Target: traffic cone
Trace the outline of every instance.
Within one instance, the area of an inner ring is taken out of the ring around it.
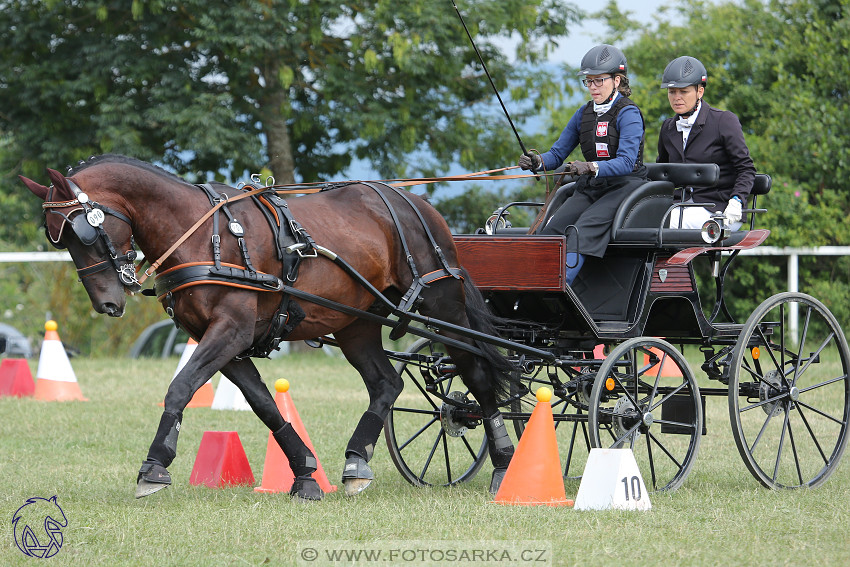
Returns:
[[[681,370],[675,360],[669,356],[665,356],[661,350],[654,348],[648,349],[658,357],[659,361],[654,365],[648,369],[644,376],[649,377],[657,377],[660,371],[660,377],[670,377],[674,378],[682,376]],[[650,365],[650,358],[648,354],[644,354],[644,366]],[[663,367],[659,367],[662,363],[663,358]]]
[[[240,485],[250,485],[254,483],[255,479],[237,432],[206,431],[203,435],[190,478],[190,485],[203,485],[213,488]]]
[[[573,506],[573,501],[566,498],[552,410],[550,402],[552,393],[548,388],[542,387],[536,393],[538,402],[527,424],[493,502],[506,505],[528,505]]]
[[[215,391],[214,398],[211,405],[211,409],[218,410],[251,410],[251,409],[240,389],[226,377],[222,376]]]
[[[0,397],[7,396],[13,396],[20,397],[31,396],[34,394],[35,384],[27,360],[15,358],[8,358],[1,361],[0,366]]]
[[[50,320],[45,323],[45,335],[40,354],[34,391],[34,399],[46,401],[88,401],[82,394],[74,372],[72,368],[66,352],[57,332],[58,325],[55,321]]]
[[[254,491],[271,493],[278,492],[289,492],[294,481],[294,475],[282,450],[270,431],[268,439],[266,459],[264,465],[261,486],[255,488]],[[275,401],[284,419],[291,424],[300,437],[317,458],[317,470],[311,474],[324,492],[329,493],[337,490],[337,485],[331,485],[325,473],[314,448],[300,418],[288,391],[290,383],[284,379],[280,379],[275,382],[276,393]]]
[[[211,407],[215,396],[215,391],[212,383],[212,379],[210,379],[196,391],[189,403],[186,407]],[[196,349],[198,344],[194,339],[189,338],[185,347],[182,353],[176,369],[172,377],[172,381],[187,363]],[[158,405],[162,406],[163,402]]]

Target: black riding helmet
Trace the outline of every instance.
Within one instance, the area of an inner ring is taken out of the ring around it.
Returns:
[[[705,86],[707,79],[707,73],[705,67],[698,59],[688,56],[681,56],[671,61],[664,70],[661,83],[661,88],[681,88],[694,85],[700,85]]]
[[[579,75],[585,76],[590,75],[612,74],[619,73],[626,74],[627,70],[627,61],[625,56],[621,50],[609,44],[601,44],[590,49],[584,56],[581,62]]]

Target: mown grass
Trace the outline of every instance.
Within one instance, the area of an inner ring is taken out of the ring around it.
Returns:
[[[645,512],[581,512],[566,508],[499,506],[488,496],[489,462],[474,480],[461,487],[422,489],[411,487],[396,471],[385,446],[379,445],[372,463],[377,479],[371,488],[353,500],[333,492],[319,504],[297,505],[287,495],[255,493],[252,487],[217,489],[190,486],[189,477],[204,430],[238,431],[259,486],[269,433],[252,413],[194,408],[186,410],[177,458],[171,468],[174,486],[141,501],[133,498],[136,474],[157,426],[161,401],[175,366],[176,360],[73,359],[72,363],[88,402],[48,403],[0,397],[0,522],[4,536],[0,548],[0,565],[32,565],[35,559],[25,557],[16,547],[10,518],[29,496],[57,497],[68,519],[62,550],[48,561],[60,565],[296,565],[298,542],[352,540],[366,546],[377,540],[480,541],[538,541],[552,547],[554,565],[850,565],[848,480],[850,469],[845,462],[825,485],[815,490],[773,492],[761,487],[747,472],[737,453],[729,426],[725,398],[708,399],[708,428],[695,467],[682,488],[673,494],[651,494],[652,510]],[[368,400],[360,378],[341,358],[309,353],[258,363],[269,386],[280,376],[291,380],[291,395],[331,482],[338,485],[346,442]],[[567,482],[567,497],[575,497],[578,481]]]

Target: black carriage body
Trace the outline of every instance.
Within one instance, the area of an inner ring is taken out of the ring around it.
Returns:
[[[462,263],[497,314],[517,324],[504,330],[515,339],[527,340],[529,336],[546,341],[564,339],[592,339],[603,342],[647,335],[668,337],[678,342],[701,342],[728,337],[733,343],[742,325],[714,322],[715,317],[707,318],[702,308],[691,261],[696,256],[753,247],[765,239],[769,231],[738,231],[710,247],[703,240],[701,231],[665,228],[673,203],[674,186],[713,185],[718,173],[715,164],[649,164],[652,181],[639,188],[623,202],[614,219],[611,241],[603,258],[588,257],[571,289],[564,281],[567,246],[566,237],[527,234],[528,229],[500,229],[496,234],[457,235],[455,239]],[[760,176],[757,193],[766,193],[770,183],[769,176]],[[553,209],[559,200],[557,194],[552,200]]]

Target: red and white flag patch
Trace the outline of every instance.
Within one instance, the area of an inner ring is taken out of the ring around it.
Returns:
[[[596,143],[596,156],[600,158],[605,158],[610,157],[608,146],[608,144],[604,143]]]
[[[608,130],[608,126],[609,122],[601,122],[597,123],[596,130],[596,137],[603,137],[607,136]]]

